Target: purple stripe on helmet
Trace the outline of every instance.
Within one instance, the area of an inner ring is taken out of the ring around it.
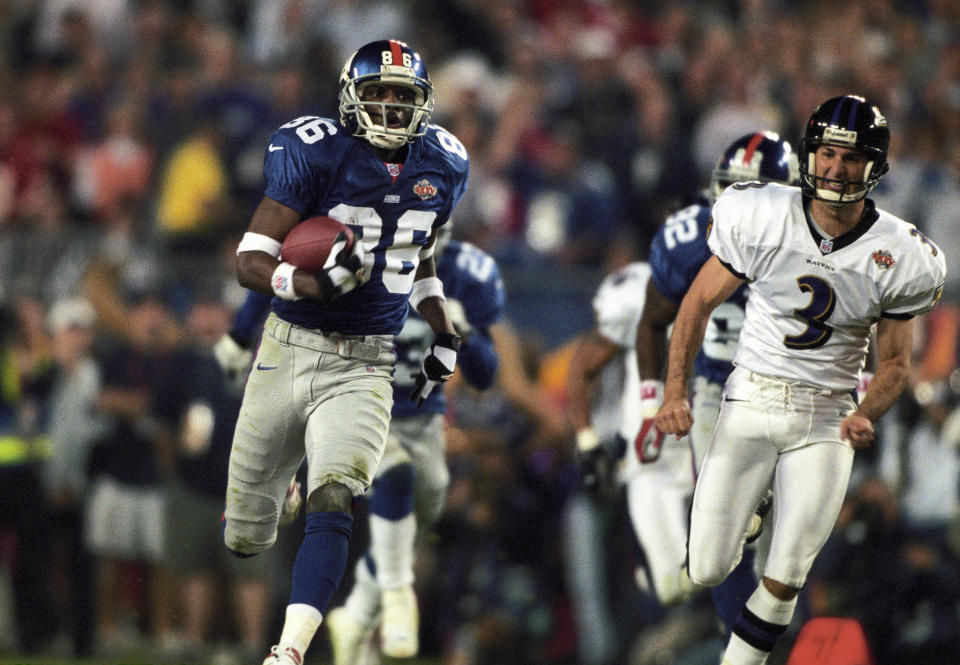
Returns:
[[[856,116],[856,112],[859,106],[860,100],[853,98],[848,98],[851,100],[852,104],[849,115],[847,125],[847,130],[852,130],[855,128]]]
[[[830,120],[830,125],[839,125],[839,117],[845,101],[845,99],[841,99],[839,103],[836,106]]]

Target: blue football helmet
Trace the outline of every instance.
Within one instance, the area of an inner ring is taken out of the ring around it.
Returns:
[[[768,182],[776,182],[788,185],[798,185],[800,181],[798,156],[789,143],[773,132],[765,131],[745,135],[730,144],[719,159],[711,177],[711,194],[718,198],[726,187],[735,182],[753,181]]]
[[[434,93],[426,68],[420,55],[406,44],[396,40],[382,40],[369,43],[357,50],[346,62],[340,76],[339,93],[339,107],[341,122],[356,136],[362,137],[377,148],[396,149],[424,134],[434,106]],[[372,83],[408,87],[414,94],[413,103],[362,101],[363,89]],[[406,127],[394,128],[387,126],[388,109],[402,108],[410,113],[410,120]],[[370,114],[372,108],[383,124],[375,123]]]
[[[804,137],[800,143],[802,191],[807,196],[835,204],[845,204],[861,200],[876,186],[889,169],[887,157],[890,141],[890,134],[886,119],[877,106],[861,96],[847,95],[829,99],[815,109],[807,124]],[[826,178],[820,178],[815,175],[815,153],[820,145],[830,145],[859,150],[866,154],[868,161],[864,173],[864,179],[858,183],[845,182]],[[817,187],[827,181],[845,185],[840,191]],[[855,191],[848,193],[849,185],[855,185]]]

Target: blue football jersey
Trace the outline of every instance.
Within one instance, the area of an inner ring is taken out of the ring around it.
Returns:
[[[437,274],[443,283],[445,298],[458,300],[463,307],[468,322],[479,331],[484,331],[503,316],[505,307],[505,290],[499,269],[493,258],[473,245],[451,240],[437,259]],[[434,388],[422,406],[418,407],[409,397],[414,385],[414,377],[420,370],[423,354],[432,342],[434,335],[429,324],[413,309],[401,332],[394,340],[398,359],[394,375],[394,398],[393,417],[400,418],[421,414],[425,411],[440,413],[445,411],[445,401],[441,385]],[[468,352],[469,341],[461,350],[461,354]]]
[[[649,261],[653,283],[661,294],[678,306],[703,265],[713,255],[706,241],[711,212],[710,202],[704,199],[697,203],[684,208],[667,218],[652,242]],[[696,358],[694,369],[696,374],[716,383],[724,383],[733,366],[732,360],[742,326],[748,290],[744,284],[726,301],[714,310],[708,323],[702,347]]]
[[[364,270],[369,276],[368,282],[328,303],[312,299],[290,301],[274,298],[271,305],[282,319],[307,327],[345,334],[398,334],[407,315],[408,301],[421,250],[434,229],[444,224],[467,187],[470,160],[463,145],[451,134],[437,125],[430,125],[425,136],[409,144],[407,157],[402,165],[388,165],[381,161],[367,142],[352,135],[336,120],[307,115],[283,125],[272,137],[264,159],[265,195],[307,217],[326,215],[337,219],[349,226],[365,249]]]

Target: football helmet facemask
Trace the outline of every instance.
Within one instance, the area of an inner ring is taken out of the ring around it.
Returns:
[[[834,204],[846,204],[861,200],[876,186],[889,169],[887,157],[890,141],[890,134],[886,119],[877,106],[861,96],[845,95],[828,100],[815,109],[807,124],[804,137],[800,143],[801,185],[804,195]],[[829,145],[858,150],[868,156],[863,180],[859,182],[840,181],[816,176],[815,155],[818,148],[823,145]],[[823,187],[826,182],[845,185],[841,190],[834,190]]]
[[[766,131],[744,135],[729,145],[722,155],[712,173],[711,182],[711,194],[715,197],[719,197],[727,186],[735,182],[751,181],[774,182],[789,185],[798,185],[800,180],[798,156],[789,143],[773,132]]]
[[[356,136],[363,137],[375,147],[394,150],[423,135],[426,130],[434,105],[433,87],[420,55],[406,44],[396,40],[382,40],[366,44],[348,58],[341,73],[339,88],[339,107],[341,122]],[[412,103],[402,103],[398,101],[363,101],[363,90],[373,84],[400,86],[410,89],[414,94]],[[405,127],[394,128],[387,126],[388,109],[403,109],[409,116],[409,121]],[[371,111],[381,122],[375,122],[371,116]]]

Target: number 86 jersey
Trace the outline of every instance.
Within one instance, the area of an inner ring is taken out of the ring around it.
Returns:
[[[750,294],[734,364],[757,373],[837,391],[854,390],[866,357],[870,328],[880,317],[909,318],[930,311],[941,295],[946,270],[943,252],[907,222],[878,209],[868,199],[862,221],[852,230],[834,239],[825,239],[809,219],[799,188],[776,184],[740,183],[730,186],[714,205],[708,243],[712,251],[727,268],[750,283]]]
[[[338,121],[307,115],[283,125],[272,137],[267,149],[264,163],[265,195],[307,217],[327,214],[349,226],[365,250],[364,267],[366,283],[329,303],[311,299],[289,301],[273,298],[272,307],[282,319],[301,326],[352,335],[398,334],[407,316],[407,303],[422,248],[426,245],[433,230],[445,224],[467,186],[470,160],[463,145],[451,134],[437,125],[429,125],[426,134],[408,145],[404,164],[385,164],[366,141],[352,136]]]

